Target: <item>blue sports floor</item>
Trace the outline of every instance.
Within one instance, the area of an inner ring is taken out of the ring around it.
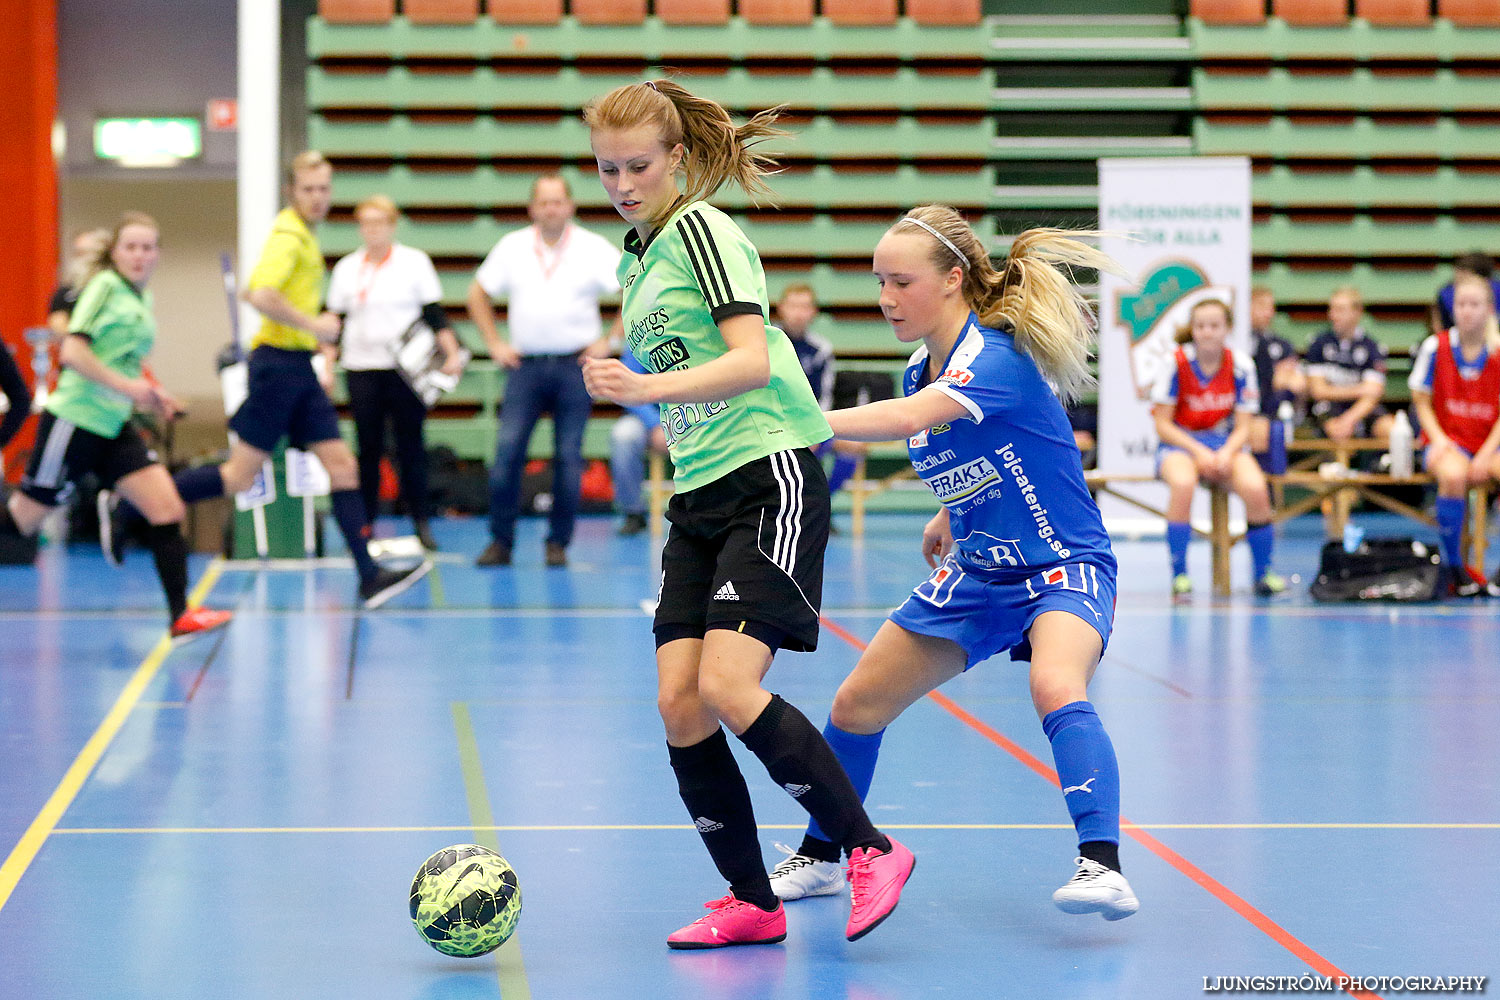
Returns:
[[[238,613],[227,632],[169,650],[150,557],[136,550],[118,571],[85,546],[46,550],[38,567],[0,568],[0,998],[390,998],[396,1000],[683,998],[890,1000],[913,997],[1177,998],[1203,996],[1221,976],[1486,976],[1500,972],[1500,607],[1460,603],[1396,609],[1318,607],[1300,596],[1316,560],[1317,524],[1294,524],[1278,551],[1279,568],[1305,577],[1296,595],[1268,605],[1248,597],[1246,553],[1235,552],[1235,596],[1172,607],[1162,542],[1118,542],[1122,568],[1116,634],[1091,693],[1114,739],[1123,772],[1124,867],[1142,903],[1138,916],[1116,923],[1058,913],[1049,894],[1073,873],[1074,840],[1020,665],[991,660],[916,706],[889,731],[868,805],[878,825],[899,835],[922,860],[897,912],[874,935],[851,945],[842,936],[848,901],[834,896],[792,904],[785,945],[672,954],[663,939],[724,890],[677,798],[655,709],[652,641],[641,601],[655,596],[654,550],[648,538],[617,539],[612,519],[584,520],[567,570],[543,568],[540,522],[524,522],[514,568],[475,570],[481,521],[440,522],[438,572],[380,612],[355,614],[350,569],[193,564],[209,603]],[[820,722],[860,643],[926,571],[917,553],[920,518],[876,515],[862,545],[837,535],[829,548],[823,644],[816,654],[779,656],[768,684]],[[407,920],[407,886],[420,860],[446,844],[478,841],[499,847],[519,872],[525,909],[516,938],[489,958],[448,959],[423,944]],[[797,844],[804,815],[742,751],[771,865],[776,841]],[[1208,549],[1197,544],[1192,568],[1206,596]]]

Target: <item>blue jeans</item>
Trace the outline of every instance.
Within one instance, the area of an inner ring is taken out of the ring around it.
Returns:
[[[508,373],[502,405],[495,462],[490,473],[490,527],[493,541],[513,546],[522,475],[531,434],[542,413],[550,411],[554,420],[553,497],[547,541],[566,547],[570,543],[580,499],[583,436],[593,403],[586,391],[577,355],[536,355],[523,357],[519,368]]]
[[[611,472],[617,510],[623,514],[644,514],[646,510],[642,487],[645,477],[649,432],[642,420],[634,414],[627,412],[617,419],[611,430]]]

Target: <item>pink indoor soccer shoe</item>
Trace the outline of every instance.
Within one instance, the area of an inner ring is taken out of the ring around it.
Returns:
[[[786,921],[784,908],[779,901],[776,910],[767,912],[752,904],[739,900],[732,893],[704,905],[712,912],[669,935],[667,943],[671,949],[707,949],[738,945],[767,944],[781,942],[786,938]]]
[[[883,853],[872,848],[856,848],[851,855],[848,878],[851,892],[851,911],[845,935],[849,941],[855,941],[872,931],[891,914],[898,904],[902,890],[915,866],[915,856],[894,838],[890,838],[891,850]]]

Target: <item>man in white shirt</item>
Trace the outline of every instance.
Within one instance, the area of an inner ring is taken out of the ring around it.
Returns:
[[[468,311],[496,363],[507,369],[495,462],[490,473],[490,543],[475,561],[480,566],[508,565],[511,561],[523,466],[531,433],[543,412],[551,412],[555,427],[553,498],[545,554],[547,566],[565,566],[580,497],[583,434],[593,405],[582,379],[581,358],[608,354],[608,338],[604,337],[598,299],[619,292],[616,270],[621,252],[604,238],[573,224],[574,206],[566,180],[547,174],[534,182],[528,211],[534,225],[502,237],[480,266],[467,297]],[[492,299],[508,299],[507,341],[498,333]]]

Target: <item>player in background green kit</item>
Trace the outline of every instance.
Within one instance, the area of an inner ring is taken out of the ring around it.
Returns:
[[[730,218],[703,200],[731,180],[752,195],[768,193],[763,177],[775,164],[751,147],[781,134],[770,110],[737,127],[723,108],[665,79],[617,88],[587,105],[584,113],[603,186],[620,215],[631,224],[619,271],[626,344],[648,373],[633,372],[617,359],[590,359],[583,370],[590,394],[624,405],[659,404],[676,473],[655,623],[659,704],[679,792],[730,892],[707,905],[711,913],[668,936],[670,948],[689,949],[778,942],[787,934],[784,911],[767,878],[748,790],[720,724],[724,723],[763,762],[775,782],[791,794],[850,855],[851,910],[846,936],[855,941],[892,912],[916,860],[908,849],[874,829],[853,787],[823,736],[798,710],[761,686],[777,649],[815,649],[829,514],[827,479],[809,447],[833,437],[785,333],[770,325],[765,277],[756,249]]]
[[[105,489],[116,490],[136,506],[147,523],[146,537],[168,605],[171,637],[180,639],[221,628],[231,620],[230,612],[187,606],[187,543],[180,526],[186,510],[170,475],[129,420],[137,408],[167,422],[179,415],[182,406],[144,374],[143,362],[156,340],[152,298],[147,286],[160,258],[158,227],[151,217],[133,211],[124,215],[93,262],[72,312],[60,355],[64,368],[43,412],[28,468],[18,490],[0,510],[0,530],[33,535],[51,510],[69,501],[78,480],[93,471]]]

